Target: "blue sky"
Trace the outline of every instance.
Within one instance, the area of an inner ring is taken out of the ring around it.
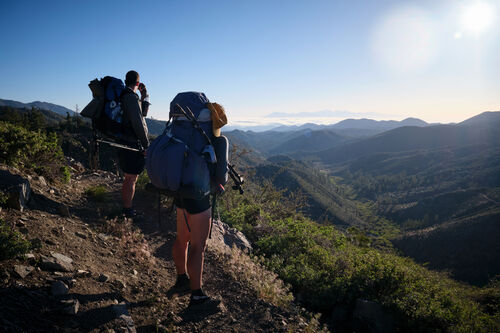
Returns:
[[[193,90],[205,92],[209,98],[225,105],[231,122],[245,121],[262,122],[278,120],[265,116],[274,113],[298,113],[330,110],[339,111],[340,119],[289,117],[282,122],[336,122],[350,113],[355,117],[368,114],[378,119],[401,119],[412,116],[431,122],[457,122],[487,110],[500,110],[500,4],[498,0],[432,1],[271,1],[1,1],[0,8],[0,72],[4,78],[0,84],[0,98],[28,102],[39,100],[55,103],[74,109],[76,104],[82,109],[91,98],[87,83],[94,78],[110,75],[122,78],[129,69],[138,70],[151,95],[152,106],[150,115],[158,119],[167,119],[169,101],[180,91]],[[463,23],[479,2],[487,10]]]

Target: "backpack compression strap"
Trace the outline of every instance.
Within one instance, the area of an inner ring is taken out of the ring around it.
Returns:
[[[189,112],[189,114],[178,104],[176,104],[176,107],[183,113],[186,118],[192,122],[194,126],[207,141],[212,147],[213,145],[210,139],[203,129],[201,127],[194,115],[192,111],[186,105],[186,107]]]

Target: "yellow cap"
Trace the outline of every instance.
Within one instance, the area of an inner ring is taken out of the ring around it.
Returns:
[[[211,112],[211,118],[213,125],[213,132],[214,136],[219,137],[221,134],[221,129],[226,123],[227,125],[227,117],[224,109],[220,104],[216,103],[207,103],[207,107]]]

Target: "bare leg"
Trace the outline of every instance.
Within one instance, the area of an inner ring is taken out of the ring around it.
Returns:
[[[190,241],[187,263],[187,269],[190,280],[190,286],[192,290],[200,289],[202,285],[202,278],[204,258],[204,252],[206,247],[206,243],[209,232],[211,215],[211,209],[210,209],[198,214],[188,214],[189,225],[191,230]]]
[[[125,173],[124,175],[124,179],[121,192],[122,196],[123,207],[128,208],[132,207],[132,202],[135,192],[135,188],[136,182],[138,178],[138,175],[129,174]]]
[[[178,275],[186,273],[186,262],[188,243],[190,238],[190,234],[187,227],[183,211],[181,208],[177,208],[177,230],[176,239],[173,246],[172,251],[173,258],[176,268],[177,273]]]

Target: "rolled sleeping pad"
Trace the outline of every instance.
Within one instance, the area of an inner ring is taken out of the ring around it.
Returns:
[[[226,184],[228,180],[228,173],[229,171],[228,166],[228,162],[229,144],[228,139],[222,135],[214,138],[212,142],[213,144],[217,160],[214,177],[216,181],[222,185]]]

